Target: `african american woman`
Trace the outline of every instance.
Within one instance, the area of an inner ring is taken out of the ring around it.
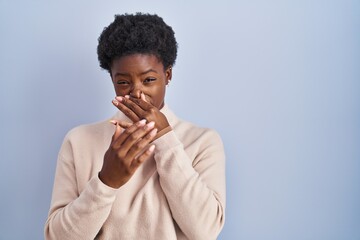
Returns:
[[[117,111],[113,117],[103,122],[75,127],[66,136],[58,156],[51,204],[45,230],[45,239],[129,239],[133,240],[144,239],[166,240],[181,239],[205,240],[216,239],[224,225],[225,201],[225,159],[223,145],[219,136],[214,130],[198,127],[177,117],[164,102],[166,87],[172,79],[172,71],[177,55],[177,44],[173,30],[157,15],[137,13],[133,14],[116,15],[114,21],[101,33],[97,50],[100,66],[109,72],[116,94],[112,102]]]

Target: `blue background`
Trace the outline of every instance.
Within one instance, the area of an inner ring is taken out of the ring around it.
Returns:
[[[109,75],[98,67],[96,51],[97,39],[103,28],[113,20],[114,14],[139,11],[159,14],[175,31],[180,47],[171,85],[168,89],[166,102],[180,117],[200,125],[216,129],[223,138],[227,156],[227,197],[226,224],[219,239],[278,240],[360,239],[360,2],[347,0],[264,1],[107,1],[0,1],[0,112],[1,116],[0,135],[0,190],[0,239],[41,239],[50,201],[57,154],[66,132],[77,125],[102,120],[112,115],[115,110],[111,103],[114,93]]]

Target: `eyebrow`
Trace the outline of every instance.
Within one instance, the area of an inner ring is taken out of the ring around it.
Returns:
[[[153,69],[150,69],[144,72],[140,73],[140,75],[144,75],[151,72],[158,73],[157,71]],[[115,74],[115,77],[119,75],[122,76],[130,76],[130,74],[128,73],[123,73],[119,72]]]

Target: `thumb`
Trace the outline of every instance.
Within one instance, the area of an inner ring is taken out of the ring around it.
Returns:
[[[114,120],[110,120],[110,124],[111,123],[115,125],[115,131],[112,137],[112,142],[113,142],[120,136],[121,132],[121,128],[119,124]]]

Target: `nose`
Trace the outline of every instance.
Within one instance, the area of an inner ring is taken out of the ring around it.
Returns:
[[[137,98],[141,98],[141,92],[142,92],[140,87],[136,86],[134,86],[133,89],[132,88],[129,94],[131,97]]]

